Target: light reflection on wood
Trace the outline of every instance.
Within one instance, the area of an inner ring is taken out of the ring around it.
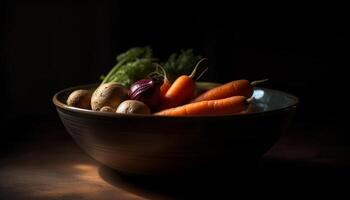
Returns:
[[[63,200],[68,199],[84,199],[88,200],[97,199],[110,200],[108,199],[135,200],[143,200],[147,199],[123,190],[114,186],[112,186],[102,180],[98,173],[97,166],[85,164],[75,164],[72,166],[67,166],[57,169],[51,171],[44,168],[36,168],[25,166],[22,167],[14,166],[1,170],[0,175],[3,179],[7,180],[6,183],[3,181],[0,182],[0,187],[7,187],[7,189],[20,191],[28,196],[28,199],[44,199],[59,198]]]

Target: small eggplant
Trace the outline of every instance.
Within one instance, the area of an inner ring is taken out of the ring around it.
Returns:
[[[160,85],[158,81],[151,79],[143,79],[136,82],[132,85],[131,86],[128,94],[130,99],[140,101],[146,104],[149,108],[153,109],[157,106],[160,99]]]

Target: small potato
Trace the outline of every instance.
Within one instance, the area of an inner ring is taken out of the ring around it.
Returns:
[[[134,100],[125,100],[127,101],[123,101],[118,107],[116,111],[116,113],[133,114],[149,114],[151,113],[149,108],[147,105],[140,101]]]
[[[67,105],[80,108],[87,109],[91,109],[90,103],[92,94],[91,93],[90,91],[86,90],[74,90],[69,96],[66,103],[67,103]]]
[[[128,90],[122,86],[114,82],[103,84],[96,89],[92,95],[91,102],[91,106],[92,110],[94,110],[99,111],[102,107],[107,106],[109,106],[116,109],[122,101],[124,101],[128,96]]]
[[[116,112],[116,109],[109,106],[105,106],[101,108],[100,111],[103,112],[112,112],[112,113]]]

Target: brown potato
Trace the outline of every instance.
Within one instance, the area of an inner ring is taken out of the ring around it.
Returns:
[[[123,101],[118,107],[116,111],[116,113],[133,114],[149,114],[151,113],[149,108],[147,105],[140,101],[134,100],[125,100],[127,101]]]
[[[106,83],[101,85],[96,89],[92,95],[91,102],[91,106],[92,110],[94,110],[98,111],[103,107],[105,106],[109,106],[115,109],[116,109],[121,102],[128,98],[128,90],[122,86],[114,82],[110,82],[112,83]]]
[[[92,95],[92,94],[90,91],[86,90],[74,90],[69,96],[66,103],[67,103],[67,105],[75,107],[87,109],[91,109],[90,103]]]

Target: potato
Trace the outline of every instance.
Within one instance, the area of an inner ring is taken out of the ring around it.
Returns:
[[[125,100],[127,101],[123,101],[118,107],[116,111],[116,113],[133,114],[149,114],[151,113],[149,108],[147,105],[140,101],[134,100]]]
[[[109,106],[105,106],[101,108],[100,111],[103,112],[110,112],[114,113],[116,110],[116,109]]]
[[[99,111],[102,107],[107,106],[116,109],[121,102],[128,98],[128,90],[122,86],[114,82],[109,82],[111,83],[106,83],[101,85],[96,89],[92,95],[91,100],[91,106],[92,110],[94,110]]]
[[[74,90],[69,96],[66,103],[67,103],[67,105],[80,108],[89,109],[91,108],[90,103],[92,95],[90,91],[86,90]]]

